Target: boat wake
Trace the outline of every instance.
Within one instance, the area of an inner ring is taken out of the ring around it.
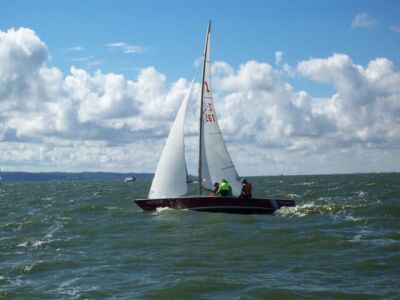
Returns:
[[[332,203],[321,203],[311,202],[298,205],[294,207],[283,207],[279,210],[276,211],[276,215],[280,216],[289,217],[303,217],[315,215],[343,215],[349,220],[353,221],[357,221],[360,219],[356,217],[349,216],[349,212],[361,209],[367,207],[367,203],[364,201],[356,201],[358,202]]]
[[[154,210],[153,214],[156,215],[164,213],[173,211],[173,208],[165,207],[157,207],[155,211]]]
[[[180,212],[178,211],[189,211],[189,209],[181,209],[177,210],[169,207],[157,207],[152,213],[152,215],[158,215],[175,214]]]

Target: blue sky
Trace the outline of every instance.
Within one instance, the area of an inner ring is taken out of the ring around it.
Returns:
[[[117,171],[153,171],[176,110],[193,76],[199,81],[200,71],[194,64],[202,55],[207,22],[212,20],[211,60],[216,63],[214,78],[216,109],[224,112],[220,118],[223,131],[233,158],[244,175],[330,173],[400,170],[399,152],[400,140],[399,115],[400,15],[400,1],[114,1],[14,1],[0,1],[0,90],[0,147],[5,155],[0,160],[3,169],[41,171],[77,171],[94,170]],[[233,118],[237,114],[248,111],[256,114],[238,127]],[[188,142],[189,158],[195,158],[195,140]],[[242,153],[260,158],[251,165],[242,157]],[[226,112],[235,103],[234,109],[243,104],[241,111]],[[193,137],[196,132],[194,124],[189,131]],[[149,149],[157,149],[156,155],[149,155]],[[195,163],[189,163],[189,168],[196,169]],[[97,151],[84,152],[93,146]],[[131,162],[132,155],[138,159]]]
[[[374,57],[387,57],[398,66],[400,62],[400,36],[389,29],[400,22],[400,2],[394,1],[137,1],[2,1],[2,9],[0,13],[0,28],[4,30],[13,27],[27,27],[33,29],[46,43],[52,58],[50,64],[59,67],[66,73],[72,64],[80,67],[86,64],[78,59],[90,58],[100,62],[103,71],[121,73],[128,77],[135,77],[138,68],[154,65],[172,81],[182,76],[189,77],[194,75],[193,61],[202,54],[203,43],[207,22],[212,19],[213,27],[213,60],[223,60],[236,67],[247,60],[274,62],[274,52],[283,50],[285,61],[292,65],[303,59],[329,56],[335,53],[346,53],[357,63],[365,65]],[[351,29],[351,23],[356,15],[365,12],[378,21],[374,29]],[[133,53],[122,55],[121,51],[112,51],[104,45],[117,42],[121,42],[146,48],[142,54]],[[74,47],[81,47],[82,51],[65,51]],[[94,70],[100,65],[89,67]]]

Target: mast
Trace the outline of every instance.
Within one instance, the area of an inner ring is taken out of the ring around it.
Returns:
[[[199,159],[198,174],[199,194],[201,197],[202,193],[202,173],[201,168],[202,164],[201,155],[202,143],[203,143],[202,139],[203,131],[203,104],[204,88],[205,72],[206,66],[207,52],[209,39],[211,28],[211,21],[209,21],[208,27],[204,52],[203,70],[202,75],[201,97],[200,102],[200,109],[199,130]]]

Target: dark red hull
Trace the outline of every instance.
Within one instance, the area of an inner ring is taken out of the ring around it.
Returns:
[[[141,199],[135,200],[136,204],[146,211],[153,211],[159,208],[188,209],[200,211],[247,214],[271,214],[276,210],[284,206],[295,206],[295,200],[277,199],[254,198],[248,199],[216,197],[203,197],[195,196],[193,197],[170,198],[154,199]]]

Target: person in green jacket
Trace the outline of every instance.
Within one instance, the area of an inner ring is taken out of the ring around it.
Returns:
[[[228,181],[225,179],[223,179],[219,185],[219,188],[217,192],[217,196],[224,197],[232,197],[232,188]]]

